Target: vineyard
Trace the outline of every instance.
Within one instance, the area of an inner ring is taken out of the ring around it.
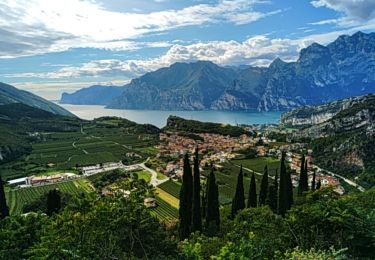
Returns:
[[[75,181],[71,181],[35,187],[16,189],[9,190],[6,195],[7,195],[7,199],[9,208],[12,215],[17,214],[21,214],[23,206],[28,203],[38,198],[43,194],[53,189],[57,188],[63,192],[69,193],[74,195],[76,195],[82,192],[86,193],[90,191],[90,187],[86,180],[76,180]]]
[[[159,188],[170,194],[176,198],[179,198],[179,196],[181,185],[172,180],[169,180],[159,185],[158,188]]]
[[[163,200],[160,197],[156,196],[157,205],[158,206],[152,209],[151,208],[151,212],[161,220],[176,219],[178,219],[178,209],[177,209],[173,207]]]

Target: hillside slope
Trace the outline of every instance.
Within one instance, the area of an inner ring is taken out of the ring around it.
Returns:
[[[339,111],[334,113],[330,118],[323,122],[310,125],[292,134],[291,138],[297,140],[311,140],[309,145],[313,150],[315,161],[321,167],[342,175],[356,180],[365,186],[373,186],[375,183],[375,156],[374,152],[375,142],[375,94],[365,96],[332,103],[324,106],[330,115],[330,109],[338,104],[349,105]],[[306,114],[311,113],[311,110],[319,111],[324,114],[323,106],[314,109],[308,108],[304,109]],[[298,110],[299,114],[303,113],[303,110]]]
[[[10,85],[0,82],[0,105],[3,105],[15,103],[21,103],[26,105],[44,110],[50,112],[54,114],[66,116],[74,116],[73,114],[61,107],[57,105],[38,96],[26,91],[20,90]]]

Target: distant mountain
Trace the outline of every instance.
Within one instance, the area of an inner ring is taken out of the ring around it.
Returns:
[[[110,103],[114,99],[119,96],[124,91],[123,87],[111,86],[105,86],[95,85],[90,87],[81,89],[72,94],[67,93],[63,93],[61,98],[60,103],[65,104],[69,104],[84,105],[82,104],[91,105],[106,105]]]
[[[111,108],[138,109],[150,109],[173,110],[177,109],[186,110],[197,110],[210,109],[212,105],[228,87],[232,85],[238,74],[237,70],[230,68],[225,68],[218,66],[211,62],[203,61],[199,61],[195,63],[176,63],[167,68],[160,69],[154,72],[148,73],[137,79],[132,80],[124,89],[123,93],[117,98],[112,101],[107,107]]]
[[[145,75],[133,80],[121,90],[119,95],[114,94],[115,98],[109,98],[102,102],[111,108],[136,109],[191,110],[244,110],[257,109],[262,111],[277,110],[289,110],[300,106],[321,104],[335,100],[375,92],[375,33],[366,34],[361,32],[357,32],[351,36],[344,35],[326,46],[315,43],[302,50],[296,62],[285,62],[280,59],[274,60],[267,69],[247,66],[237,67],[221,67],[207,61],[200,61],[193,63],[176,63],[167,68],[163,68]],[[69,102],[76,103],[80,102],[80,96],[86,93],[73,93]],[[113,92],[109,89],[101,93],[102,96],[111,96]],[[94,98],[84,102],[86,104],[100,104]]]
[[[375,93],[370,95],[342,100],[316,107],[305,107],[290,112],[283,116],[282,123],[297,122],[297,125],[304,125],[302,129],[293,133],[291,138],[295,140],[310,140],[309,145],[313,150],[314,161],[320,166],[324,168],[351,178],[357,178],[363,185],[368,186],[374,185],[375,181],[375,155],[373,151],[375,146]],[[314,115],[321,116],[322,120],[314,120]]]
[[[20,90],[10,85],[0,82],[0,105],[3,105],[17,103],[21,103],[32,107],[37,108],[50,112],[54,114],[66,116],[74,116],[73,114],[61,107],[57,105],[38,96],[26,91]]]
[[[318,106],[304,106],[282,114],[281,120],[281,124],[288,126],[295,126],[308,127],[317,125],[325,122],[333,118],[343,110],[347,111],[351,111],[350,108],[354,107],[360,104],[368,105],[375,100],[375,94],[371,94],[363,96],[355,97],[339,100],[322,105]]]

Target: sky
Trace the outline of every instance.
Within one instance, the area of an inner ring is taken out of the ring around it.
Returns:
[[[299,51],[314,42],[325,45],[343,34],[352,34],[358,31],[369,32],[375,31],[375,0],[190,0],[17,0],[0,0],[0,81],[34,93],[51,100],[58,100],[63,92],[73,92],[81,88],[96,84],[107,85],[124,85],[134,78],[177,62],[193,62],[197,60],[208,60],[223,66],[249,65],[258,66],[267,66],[277,57],[287,61],[297,60]]]

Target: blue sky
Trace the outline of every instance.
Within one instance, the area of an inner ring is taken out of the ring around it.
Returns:
[[[359,30],[372,33],[375,29],[375,0],[369,0],[206,0],[63,0],[1,0],[0,7],[0,81],[31,91],[49,99],[58,99],[63,91],[71,92],[93,84],[122,85],[147,72],[179,62],[189,62],[197,60],[209,60],[221,65],[235,65],[248,64],[256,66],[266,66],[277,57],[287,61],[297,60],[299,50],[314,42],[326,44],[334,40],[341,34],[352,34]]]

